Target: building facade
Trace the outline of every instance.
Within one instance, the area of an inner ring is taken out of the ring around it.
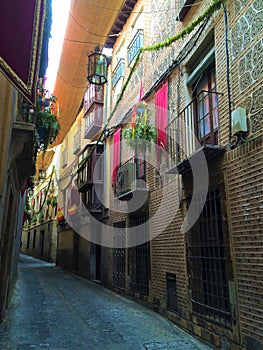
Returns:
[[[56,169],[55,165],[51,164],[50,169],[45,176],[37,181],[34,181],[34,187],[31,191],[32,193],[27,193],[25,209],[26,215],[23,229],[21,251],[22,253],[46,260],[52,262],[56,262],[57,244],[57,212],[58,206],[57,202],[58,194],[58,183]]]
[[[59,234],[58,261],[61,266],[76,271],[93,280],[99,280],[107,287],[141,302],[159,312],[187,330],[218,348],[229,349],[261,349],[263,345],[262,322],[262,173],[262,70],[262,2],[255,0],[201,1],[180,1],[176,2],[139,0],[126,2],[129,6],[124,18],[121,12],[105,44],[113,50],[108,72],[108,83],[101,88],[90,85],[85,93],[82,111],[62,145],[62,154],[68,150],[73,154],[74,127],[78,133],[78,119],[85,123],[85,130],[81,129],[81,140],[86,133],[87,142],[81,144],[75,156],[63,164],[60,183],[64,190],[63,205],[67,217],[61,226]],[[156,129],[156,142],[150,146],[148,137],[152,126]],[[104,153],[102,176],[96,175],[96,164],[101,158]],[[91,218],[84,221],[86,209],[98,226],[91,225]],[[137,136],[143,137],[145,144],[138,141]]]
[[[114,107],[129,76],[129,82],[110,123],[114,130],[113,135],[107,141],[113,148],[111,170],[119,163],[113,185],[117,190],[110,203],[110,223],[116,230],[117,246],[109,250],[108,286],[142,301],[165,315],[194,334],[220,348],[262,348],[262,313],[260,308],[262,275],[261,267],[262,227],[262,211],[260,151],[262,146],[261,99],[262,71],[258,59],[262,52],[262,30],[257,19],[262,18],[262,5],[255,1],[228,1],[211,13],[208,2],[182,2],[175,8],[170,3],[153,1],[138,1],[114,45],[112,59],[112,102]],[[132,127],[133,107],[142,96],[147,105],[149,119],[157,128],[157,149],[153,148],[144,157],[128,147],[125,138],[126,122]],[[132,196],[144,195],[146,186],[148,197],[140,208],[132,209]],[[132,234],[131,227],[137,227],[137,245],[131,247],[127,242]],[[206,12],[208,15],[193,29],[193,21]],[[170,45],[168,39],[177,35],[179,39]],[[126,201],[125,211],[119,206]],[[185,31],[190,34],[179,37]],[[134,66],[137,55],[141,56]],[[140,47],[146,48],[141,54]]]
[[[35,145],[35,126],[28,114],[29,106],[35,105],[38,80],[44,77],[47,64],[47,46],[50,29],[49,1],[40,1],[33,1],[27,6],[18,1],[11,4],[7,1],[3,1],[2,5],[6,10],[0,14],[0,22],[5,30],[1,31],[0,82],[0,157],[0,277],[0,322],[4,319],[6,309],[10,301],[14,284],[16,279],[18,258],[22,229],[25,196],[28,177],[34,173],[34,163],[36,158]],[[18,53],[23,53],[23,60]],[[20,41],[15,39],[23,37]]]

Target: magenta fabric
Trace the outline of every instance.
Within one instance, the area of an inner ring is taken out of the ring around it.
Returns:
[[[141,101],[143,96],[143,90],[142,85],[142,81],[140,81],[139,97],[139,101]]]
[[[17,89],[30,101],[34,104],[36,97],[36,88],[38,76],[41,53],[42,37],[44,18],[45,4],[45,0],[1,0],[0,23],[0,68],[16,89]]]
[[[121,128],[118,128],[115,132],[113,136],[113,164],[112,179],[113,184],[116,181],[117,177],[117,169],[119,168],[120,164],[120,148],[121,142],[120,144],[121,138]]]
[[[159,168],[161,161],[161,149],[166,150],[167,150],[167,136],[166,129],[168,121],[168,81],[166,81],[156,93],[155,96],[155,114],[156,118],[157,136],[157,165]]]

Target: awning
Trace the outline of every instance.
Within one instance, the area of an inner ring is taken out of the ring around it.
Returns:
[[[35,103],[35,96],[40,62],[42,42],[42,37],[44,21],[45,0],[1,0],[0,23],[0,69],[7,78],[14,86],[17,90],[21,92],[30,103]]]
[[[119,13],[126,1],[120,0],[98,0],[94,1],[86,0],[73,0],[71,3],[70,12],[58,71],[54,91],[54,95],[58,98],[60,111],[59,116],[59,120],[61,127],[61,131],[57,143],[60,143],[68,132],[82,106],[83,96],[88,85],[87,78],[87,55],[93,51],[98,44],[103,47]]]

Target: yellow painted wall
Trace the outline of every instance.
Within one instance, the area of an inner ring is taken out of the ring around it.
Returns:
[[[9,153],[10,141],[11,132],[12,128],[12,100],[14,89],[10,83],[1,72],[0,75],[0,196],[2,195],[5,173],[7,166],[8,162],[7,161]]]

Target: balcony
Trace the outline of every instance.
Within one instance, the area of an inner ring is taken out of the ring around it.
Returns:
[[[191,5],[196,1],[194,0],[179,0],[178,5],[177,3],[178,11],[178,15],[176,19],[177,20],[183,21],[183,19],[184,19],[191,8]]]
[[[95,215],[100,215],[102,212],[103,206],[101,202],[101,201],[103,194],[103,185],[101,184],[97,186],[92,185],[90,188],[88,188],[86,192],[82,192],[82,201],[84,205],[81,210],[81,214],[82,216],[86,216],[88,209],[89,213],[91,213]]]
[[[103,107],[98,105],[94,105],[92,109],[91,109],[84,115],[85,121],[84,138],[87,139],[91,139],[98,134],[98,133],[101,129],[103,125]]]
[[[171,161],[169,173],[178,173],[183,174],[191,170],[191,166],[198,163],[200,152],[204,152],[207,162],[221,155],[225,152],[225,147],[218,145],[218,93],[213,91],[201,91],[167,126],[168,144],[168,150]]]
[[[117,84],[119,80],[123,77],[124,77],[124,71],[125,67],[124,60],[122,57],[118,62],[114,70],[112,77],[112,88],[114,88]]]
[[[97,85],[91,84],[87,89],[84,96],[84,111],[85,115],[92,107],[94,103],[95,104],[103,105],[104,101],[104,87],[102,84],[101,86]]]
[[[139,29],[131,41],[128,47],[128,65],[130,66],[132,62],[138,53],[141,47],[143,47],[143,30],[141,29]]]
[[[115,197],[120,200],[130,200],[136,192],[143,193],[148,192],[148,188],[146,187],[145,176],[145,160],[136,158],[133,157],[121,165],[117,170],[117,175],[115,183],[113,184]]]
[[[94,143],[87,145],[83,153],[82,151],[82,156],[85,157],[83,161],[79,165],[77,181],[77,185],[80,192],[87,192],[89,188],[93,186],[93,184],[103,185],[103,162],[100,158],[103,151],[103,145],[98,145],[93,153],[90,157],[86,158],[92,149],[94,145]],[[96,166],[96,172],[94,171]]]
[[[30,176],[34,174],[35,150],[35,129],[34,120],[32,120],[32,116],[30,114],[23,111],[23,112],[17,114],[13,125],[12,138],[12,154],[14,155],[14,159],[16,159],[17,169],[19,169],[18,174],[19,185],[22,187],[25,180]]]
[[[80,130],[77,130],[75,134],[74,133],[73,142],[73,153],[74,155],[78,153],[80,151],[81,145],[81,135]]]

